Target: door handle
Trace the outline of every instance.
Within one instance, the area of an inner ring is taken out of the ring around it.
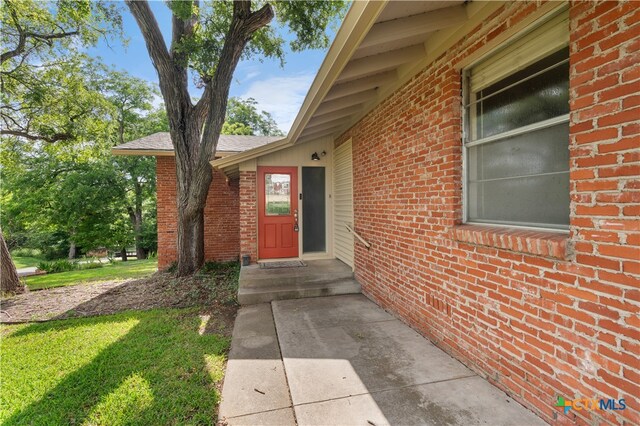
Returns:
[[[298,217],[298,211],[296,208],[294,211],[294,232],[299,232]]]

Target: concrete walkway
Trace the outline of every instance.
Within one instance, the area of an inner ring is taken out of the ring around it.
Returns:
[[[296,425],[384,425],[389,424],[464,425],[544,425],[543,421],[457,361],[361,295],[339,296],[278,301],[241,308],[235,324],[220,409],[220,419],[230,425]]]
[[[21,268],[17,269],[17,273],[19,277],[25,277],[35,275],[37,274],[37,267],[24,267],[26,268]]]

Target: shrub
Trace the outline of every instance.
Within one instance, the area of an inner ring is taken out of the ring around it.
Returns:
[[[90,263],[78,264],[78,269],[84,270],[89,269],[95,269],[102,268],[103,265],[101,263],[97,262],[88,262]]]
[[[70,271],[77,269],[77,264],[65,259],[53,261],[44,261],[39,263],[37,267],[38,269],[46,271],[48,273],[56,273]]]
[[[33,248],[21,247],[23,248],[18,248],[11,251],[11,255],[13,256],[20,257],[38,257],[42,255],[42,254],[41,250]]]
[[[65,259],[60,260],[45,262],[40,262],[37,267],[38,269],[43,270],[50,274],[55,273],[71,271],[76,270],[80,270],[95,269],[100,268],[104,265],[98,262],[79,263],[70,261]]]

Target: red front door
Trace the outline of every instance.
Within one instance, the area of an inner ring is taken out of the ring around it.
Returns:
[[[263,259],[272,258],[283,258],[298,257],[298,212],[297,167],[258,167],[258,206],[259,210],[258,219],[259,258]]]

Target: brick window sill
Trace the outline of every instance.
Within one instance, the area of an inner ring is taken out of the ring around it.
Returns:
[[[569,237],[567,233],[541,231],[492,226],[466,224],[453,227],[451,232],[453,239],[463,242],[540,256],[563,260],[567,258],[567,245]]]

